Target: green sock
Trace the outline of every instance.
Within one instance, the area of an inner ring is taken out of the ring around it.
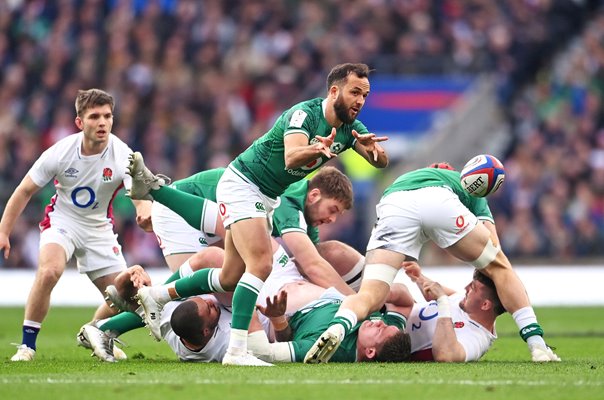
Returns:
[[[237,285],[233,295],[232,304],[232,321],[231,325],[232,329],[248,330],[256,304],[259,292],[263,284],[263,282],[254,276],[246,272],[242,277]],[[248,279],[248,277],[252,277],[252,279]]]
[[[175,290],[181,298],[208,293],[212,293],[216,291],[211,285],[212,274],[221,272],[219,269],[211,268],[206,268],[194,272],[193,274],[175,281]]]
[[[181,278],[180,273],[180,269],[179,269],[173,273],[164,283],[165,284],[167,284],[177,280]]]
[[[169,208],[185,219],[186,222],[195,229],[201,230],[202,218],[205,207],[205,199],[167,186],[163,186],[156,190],[151,190],[153,199]]]
[[[117,333],[118,336],[129,331],[145,326],[145,325],[140,316],[135,313],[131,312],[123,312],[119,314],[112,317],[105,323],[98,327],[101,331],[105,332],[108,330]]]

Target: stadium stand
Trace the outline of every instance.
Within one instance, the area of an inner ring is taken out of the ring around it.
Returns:
[[[78,88],[100,87],[116,96],[116,133],[134,149],[142,151],[150,168],[178,179],[202,169],[222,166],[261,134],[280,111],[299,100],[324,94],[324,73],[339,62],[364,61],[376,69],[375,75],[415,75],[464,76],[488,73],[496,83],[496,92],[510,122],[510,143],[503,158],[509,170],[507,187],[494,202],[500,233],[510,255],[567,257],[603,255],[604,249],[596,246],[604,231],[604,175],[601,94],[603,18],[596,12],[598,2],[563,0],[539,1],[512,0],[504,2],[481,0],[352,1],[168,0],[87,0],[33,1],[13,0],[0,3],[0,163],[1,207],[40,152],[59,139],[74,132],[72,99]],[[2,268],[30,268],[36,266],[37,223],[53,188],[47,188],[31,203],[11,235],[13,248],[9,260],[2,260]],[[154,237],[136,228],[128,202],[118,198],[115,205],[116,219],[128,261],[152,265],[162,263]],[[562,57],[549,69],[554,55],[575,37],[567,51],[573,58]],[[342,223],[366,225],[371,221],[355,221],[353,215]],[[349,230],[341,228],[324,233],[332,237]],[[380,187],[372,176],[368,191]],[[537,75],[536,86],[523,90]],[[589,29],[582,30],[589,17],[593,19]],[[362,249],[363,239],[354,244]]]

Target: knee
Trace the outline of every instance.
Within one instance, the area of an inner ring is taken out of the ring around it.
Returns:
[[[49,286],[54,287],[60,278],[63,271],[63,267],[59,265],[51,264],[47,264],[45,265],[40,265],[38,270],[37,277],[38,282],[45,286]]]

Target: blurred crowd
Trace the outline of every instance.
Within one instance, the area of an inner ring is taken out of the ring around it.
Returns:
[[[509,148],[507,189],[493,203],[504,244],[514,255],[563,256],[602,254],[597,245],[604,226],[604,135],[601,131],[601,94],[598,81],[602,68],[602,24],[600,20],[584,33],[564,66],[540,75],[535,89],[525,93],[520,90],[568,39],[579,32],[597,2],[564,0],[306,0],[8,0],[0,2],[0,186],[0,208],[43,150],[74,131],[74,100],[78,89],[97,87],[110,92],[116,99],[114,132],[134,149],[142,152],[149,167],[177,179],[205,169],[223,166],[267,130],[280,112],[301,100],[324,95],[326,73],[336,64],[344,62],[367,62],[379,74],[470,74],[487,71],[498,76],[502,105],[509,106],[516,146]],[[31,201],[11,236],[13,250],[4,267],[35,267],[37,252],[37,224],[53,189],[49,186]],[[120,195],[115,201],[116,220],[127,261],[157,266],[163,262],[153,235],[136,228],[130,203]],[[330,234],[363,250],[369,231],[358,226],[367,234],[345,237],[356,229],[329,230]],[[351,214],[342,223],[354,226],[359,224]]]

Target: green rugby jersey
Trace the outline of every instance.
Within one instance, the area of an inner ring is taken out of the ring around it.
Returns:
[[[434,168],[422,168],[404,174],[400,176],[388,187],[385,190],[382,198],[392,193],[399,191],[406,191],[429,187],[448,187],[458,196],[460,200],[476,217],[494,222],[493,217],[487,202],[486,198],[474,197],[467,193],[460,184],[460,173],[456,171]]]
[[[289,322],[293,332],[293,339],[290,343],[290,351],[293,351],[296,362],[302,362],[306,354],[320,336],[329,326],[340,306],[341,302],[336,300],[325,300],[326,304],[320,303],[316,307],[304,308],[294,314]],[[363,320],[354,326],[350,332],[343,340],[340,346],[329,362],[355,362],[357,350],[357,337],[358,331]],[[380,313],[382,312],[374,312],[367,319],[375,320],[379,319],[383,320],[385,324],[397,326],[400,330],[404,330],[406,323],[405,318],[400,314],[392,312]]]
[[[278,207],[275,209],[273,217],[273,230],[272,235],[276,237],[280,237],[289,232],[299,232],[307,234],[314,244],[319,243],[319,228],[307,224],[304,213],[305,209],[304,206],[308,192],[309,180],[303,179],[302,181],[296,182],[289,186],[280,197],[281,201]]]
[[[295,105],[283,113],[268,132],[253,142],[251,146],[238,156],[230,165],[236,169],[257,185],[264,194],[272,198],[280,196],[290,184],[300,180],[324,164],[329,158],[324,155],[302,167],[291,169],[285,169],[284,148],[284,136],[293,133],[303,133],[308,136],[310,145],[317,142],[316,136],[326,137],[330,135],[332,128],[325,118],[323,110],[323,98],[315,98]],[[331,147],[332,153],[338,154],[349,148],[353,147],[356,139],[352,136],[352,130],[356,130],[360,134],[368,133],[367,129],[360,121],[356,120],[351,124],[344,124],[337,129],[336,136]]]

